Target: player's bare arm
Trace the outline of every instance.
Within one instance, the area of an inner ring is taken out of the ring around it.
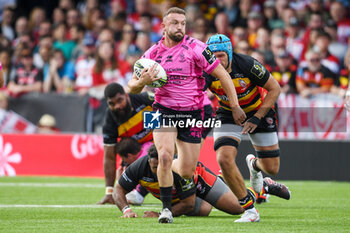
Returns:
[[[239,104],[236,91],[233,83],[230,76],[221,64],[220,64],[212,71],[211,75],[219,79],[224,90],[229,100],[232,111],[233,117],[237,125],[241,125],[242,122],[246,119],[246,115],[242,109],[239,105]]]
[[[161,79],[161,77],[157,77],[157,75],[159,71],[156,70],[157,65],[153,65],[150,69],[143,69],[141,72],[140,78],[137,77],[135,73],[134,72],[132,79],[128,82],[129,92],[133,94],[137,94],[141,92],[143,89],[145,85],[149,85],[153,83],[155,81]]]
[[[267,81],[263,87],[263,88],[267,90],[267,93],[264,99],[260,108],[254,115],[259,120],[263,118],[273,106],[276,102],[278,97],[280,94],[281,90],[280,86],[276,80],[271,74],[269,78]],[[242,132],[242,134],[251,133],[257,128],[258,124],[255,124],[254,121],[250,121],[248,120],[244,125]]]
[[[126,194],[127,193],[125,189],[123,188],[118,184],[117,183],[115,190],[115,201],[117,206],[123,213],[122,218],[133,218],[138,217],[137,213],[134,213],[127,203]]]
[[[116,156],[115,145],[105,145],[104,148],[104,172],[105,176],[106,194],[98,204],[105,204],[107,203],[114,204],[114,199],[113,201],[112,193],[107,193],[108,186],[109,187],[114,187],[114,184],[116,176]]]

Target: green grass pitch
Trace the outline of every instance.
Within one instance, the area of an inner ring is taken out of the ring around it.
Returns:
[[[136,219],[120,219],[121,213],[117,207],[111,205],[99,206],[94,204],[104,195],[104,183],[102,179],[38,177],[1,177],[0,182],[0,232],[131,232],[157,232],[161,233],[178,232],[270,232],[350,232],[350,183],[346,182],[287,181],[283,182],[292,190],[292,198],[288,201],[272,196],[267,204],[256,205],[261,215],[261,223],[233,223],[239,216],[232,216],[214,209],[208,217],[176,217],[173,224],[159,224],[156,219],[144,219],[140,217]],[[133,208],[141,216],[144,211],[149,210],[159,211],[161,207],[160,201],[148,195],[143,206]]]

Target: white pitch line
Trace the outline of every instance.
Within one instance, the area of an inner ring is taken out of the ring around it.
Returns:
[[[73,188],[77,187],[92,188],[101,188],[105,187],[104,184],[93,184],[75,183],[0,183],[0,186],[5,187],[60,187],[58,188],[65,187],[69,187]]]
[[[114,205],[45,205],[25,204],[14,204],[12,205],[0,204],[0,209],[3,208],[115,208],[117,211],[117,207]],[[160,208],[161,206],[161,204],[145,204],[141,206],[132,206],[132,208],[138,210],[138,209],[145,210],[150,210],[153,208]],[[214,208],[211,211],[213,212],[220,211]]]
[[[90,205],[47,205],[29,204],[14,204],[10,205],[6,204],[0,204],[0,208],[118,208],[114,205]],[[138,209],[148,209],[152,207],[157,207],[162,205],[158,204],[144,204],[146,205],[133,207],[133,208]]]

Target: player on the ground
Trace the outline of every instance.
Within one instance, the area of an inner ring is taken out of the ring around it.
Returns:
[[[280,158],[279,157],[280,153],[278,143],[275,111],[272,109],[280,93],[280,86],[270,73],[266,70],[264,66],[250,56],[234,53],[232,50],[232,45],[229,38],[221,34],[217,34],[208,39],[207,44],[210,49],[220,61],[223,66],[231,76],[231,81],[235,86],[241,108],[245,111],[248,120],[242,125],[237,124],[232,117],[231,108],[228,101],[229,97],[218,79],[209,74],[204,73],[206,80],[206,85],[219,100],[220,106],[216,113],[217,117],[222,123],[221,128],[214,128],[214,148],[217,154],[217,159],[226,182],[238,199],[243,208],[246,210],[242,217],[234,222],[256,222],[260,220],[260,216],[254,205],[254,197],[247,192],[243,178],[235,162],[238,147],[241,140],[242,134],[248,134],[257,154],[257,158],[251,154],[246,157],[247,164],[251,175],[251,185],[255,191],[260,192],[263,186],[263,178],[261,171],[271,175],[278,174]],[[258,87],[266,89],[267,93],[263,100]],[[284,195],[290,195],[289,191]]]
[[[229,100],[228,105],[232,110],[231,114],[236,123],[240,125],[246,118],[245,114],[239,106],[234,86],[229,75],[209,49],[205,44],[198,40],[185,35],[186,23],[186,16],[185,11],[176,7],[172,7],[164,15],[162,25],[164,31],[163,38],[148,50],[144,53],[143,57],[157,61],[165,70],[167,74],[168,82],[162,87],[156,89],[155,96],[155,102],[153,109],[160,112],[165,123],[185,121],[189,119],[202,120],[201,112],[203,108],[203,94],[204,80],[202,77],[202,70],[220,79],[222,85],[228,96]],[[200,153],[201,129],[188,125],[184,127],[178,126],[165,129],[166,128],[162,127],[153,131],[153,135],[155,144],[159,153],[159,163],[157,174],[159,180],[161,200],[164,205],[158,220],[161,223],[171,223],[173,220],[171,210],[171,202],[172,198],[171,193],[173,182],[172,169],[182,177],[188,179],[192,179]],[[152,68],[143,70],[139,79],[134,74],[129,83],[130,93],[140,93],[146,84],[147,85],[158,79],[155,64]],[[173,164],[173,159],[175,144],[178,152],[178,158]]]
[[[194,177],[195,185],[190,184],[191,181],[182,178],[177,174],[173,172],[174,185],[172,188],[172,198],[171,202],[172,206],[173,216],[179,216],[185,214],[191,216],[208,216],[213,206],[220,210],[233,215],[242,213],[245,210],[239,205],[238,200],[225,183],[200,162],[198,161]],[[159,184],[157,178],[158,154],[155,146],[153,145],[149,148],[148,157],[142,157],[136,161],[126,169],[116,186],[116,204],[123,213],[123,217],[137,217],[137,214],[132,211],[127,202],[126,194],[132,190],[139,184],[146,188],[152,195],[159,199],[160,197]],[[158,213],[153,211],[146,211],[143,217],[159,217]]]
[[[128,137],[132,137],[145,146],[148,144],[144,144],[153,140],[152,131],[149,129],[143,129],[143,111],[151,111],[154,98],[153,94],[146,92],[139,94],[127,94],[119,83],[111,83],[105,88],[104,93],[108,106],[105,121],[103,128],[104,156],[104,170],[105,176],[106,194],[98,204],[103,204],[108,203],[115,204],[112,196],[116,175],[116,146],[118,138]]]

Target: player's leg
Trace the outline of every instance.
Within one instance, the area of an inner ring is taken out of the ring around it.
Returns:
[[[193,209],[194,210],[189,213],[186,214],[186,216],[209,216],[210,213],[212,209],[212,205],[207,202],[204,200],[198,197],[196,197],[195,200],[195,204]]]
[[[253,158],[252,163],[253,168],[257,171],[261,170],[267,174],[271,175],[275,175],[279,172],[280,158],[280,153],[277,134],[276,132],[269,132],[265,133],[258,133],[249,135],[254,148],[255,148],[257,156],[256,158]]]
[[[214,184],[204,199],[207,201],[216,208],[229,214],[236,215],[236,214],[240,214],[244,212],[244,208],[240,205],[237,198],[225,183],[219,178],[217,178]]]
[[[216,152],[217,156],[217,160],[220,166],[223,176],[229,187],[238,199],[240,205],[244,208],[246,213],[245,213],[240,220],[235,220],[238,222],[257,221],[261,220],[259,214],[254,206],[255,194],[250,191],[246,189],[242,175],[236,164],[236,160],[237,150],[240,140],[242,127],[236,125],[228,124],[223,124],[220,129],[216,128],[214,130],[214,148]]]
[[[174,160],[173,163],[172,168],[173,166],[173,171],[177,173],[182,177],[186,179],[190,179],[193,177],[199,157],[201,145],[200,143],[190,143],[182,141],[177,139],[176,141],[176,145],[178,153],[178,159]]]
[[[157,170],[157,175],[159,183],[161,200],[163,204],[163,209],[161,213],[159,218],[159,222],[166,223],[171,223],[173,220],[171,212],[172,188],[173,185],[172,164],[174,153],[174,149],[176,137],[177,133],[176,128],[170,128],[166,129],[162,127],[161,129],[153,131],[153,136],[154,140],[158,153],[158,160],[159,162]]]

